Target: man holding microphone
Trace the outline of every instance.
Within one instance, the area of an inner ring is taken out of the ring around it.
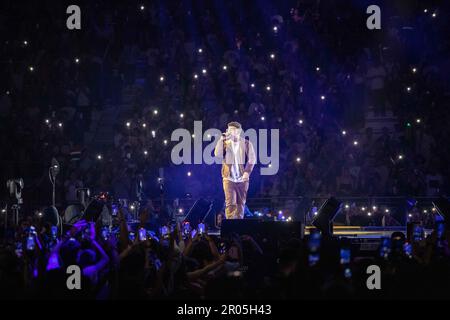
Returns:
[[[242,128],[239,122],[230,122],[226,131],[219,140],[214,151],[215,156],[222,159],[222,167],[221,174],[222,174],[226,208],[225,213],[227,219],[240,219],[244,218],[244,211],[249,183],[249,178],[254,166],[256,163],[256,158],[253,146],[251,142],[241,137]]]

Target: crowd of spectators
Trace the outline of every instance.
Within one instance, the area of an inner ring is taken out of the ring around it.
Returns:
[[[192,179],[186,179],[186,167],[175,166],[170,162],[171,132],[180,127],[192,130],[194,120],[201,120],[204,128],[225,128],[227,121],[239,120],[245,128],[280,129],[280,169],[275,176],[260,176],[256,167],[249,195],[256,197],[299,196],[395,196],[400,195],[435,196],[448,190],[448,135],[446,104],[448,100],[448,39],[442,35],[448,22],[444,9],[417,5],[411,14],[405,14],[406,8],[387,6],[382,31],[371,31],[365,28],[363,11],[349,3],[302,1],[282,5],[278,8],[257,8],[258,4],[228,2],[218,11],[211,2],[198,3],[192,8],[180,3],[134,5],[129,3],[111,5],[97,2],[83,4],[83,28],[78,31],[66,30],[62,4],[28,5],[5,1],[1,24],[2,30],[12,30],[2,46],[1,138],[2,142],[2,181],[17,176],[24,177],[29,202],[42,205],[41,201],[49,198],[48,165],[54,156],[61,162],[62,174],[58,180],[58,203],[65,204],[72,202],[74,186],[84,185],[96,191],[109,191],[123,198],[135,198],[134,186],[137,177],[143,177],[153,198],[159,168],[166,168],[166,188],[179,198],[188,193],[197,196],[221,194],[219,189],[201,181],[220,181],[216,168],[194,167]],[[119,106],[124,103],[124,93],[128,96],[127,106],[115,121],[113,145],[99,149],[88,143],[84,135],[96,122],[91,120],[93,114],[110,105]],[[371,112],[381,126],[375,129],[367,124],[367,117]],[[397,125],[391,127],[386,123],[393,119]],[[176,182],[184,179],[183,188]],[[15,25],[19,17],[23,24]]]

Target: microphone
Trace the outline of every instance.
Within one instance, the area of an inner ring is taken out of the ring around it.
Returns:
[[[55,176],[59,173],[60,169],[60,167],[58,161],[54,158],[53,157],[51,164],[52,172],[53,176]]]

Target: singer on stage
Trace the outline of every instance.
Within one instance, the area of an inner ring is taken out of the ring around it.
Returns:
[[[256,157],[252,143],[241,136],[243,130],[239,122],[230,122],[226,131],[219,140],[215,148],[214,156],[222,158],[222,167],[221,174],[222,174],[226,208],[225,213],[227,219],[240,219],[244,218],[244,211],[249,183],[249,178],[254,166],[256,162]]]

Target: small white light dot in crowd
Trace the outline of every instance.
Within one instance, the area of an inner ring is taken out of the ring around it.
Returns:
[[[202,73],[205,74],[207,73],[207,70],[206,69],[202,69]]]
[[[345,204],[345,208],[348,209],[350,206],[347,204]]]
[[[423,213],[427,213],[428,212],[425,208],[423,211]]]
[[[435,13],[433,13],[432,16],[434,18],[438,15]]]
[[[163,141],[164,145],[167,145],[168,141],[167,143],[167,140],[165,140]]]
[[[373,206],[372,208],[374,212],[375,211],[377,210],[377,206]]]
[[[250,84],[251,88],[254,88],[256,86],[254,85],[256,84],[252,83]]]
[[[187,173],[187,177],[188,175],[190,177],[192,174],[189,170]]]
[[[361,207],[361,210],[364,211],[367,209],[365,207]]]
[[[198,75],[196,74],[194,74],[194,79],[197,79],[198,77]]]
[[[236,108],[234,111],[234,114],[238,114],[239,112]]]
[[[60,128],[64,125],[60,122],[59,121],[58,125]]]
[[[126,126],[129,127],[131,126],[131,123],[130,122],[126,122]]]
[[[409,92],[411,91],[411,87],[408,86],[406,89],[408,93]]]
[[[413,74],[414,73],[418,72],[417,71],[417,70],[414,66],[412,69]]]
[[[180,115],[180,118],[183,118],[184,116],[184,114],[182,112]]]
[[[199,48],[198,51],[198,53],[202,53],[203,52],[202,48]]]
[[[325,96],[323,95],[321,95],[320,99],[323,100],[325,100]]]
[[[151,132],[152,137],[155,138],[156,133],[153,129]]]
[[[6,209],[2,209],[1,211],[2,213],[6,213]]]
[[[358,145],[358,141],[356,140],[354,140],[353,143],[353,145],[357,146]]]
[[[97,159],[100,160],[102,160],[102,155],[98,154],[100,155],[97,155]]]
[[[282,210],[279,210],[278,213],[279,214],[281,215],[283,213]]]
[[[223,70],[227,70],[227,66],[225,65],[221,68],[223,68]]]
[[[192,134],[192,138],[195,138],[195,134]]]
[[[269,164],[268,167],[271,168],[272,166],[272,164]]]
[[[435,212],[436,210],[437,209],[433,207],[431,210],[433,211],[431,212]]]
[[[160,76],[160,82],[163,82],[165,78],[163,77],[165,76]]]
[[[144,150],[144,155],[148,155],[148,151],[146,150]]]
[[[319,213],[316,211],[315,210],[314,215],[317,215]]]
[[[277,32],[278,31],[278,27],[276,26],[274,26],[273,29],[274,32]]]
[[[157,115],[158,114],[158,110],[156,108],[153,112],[154,115]]]
[[[146,123],[143,123],[142,126],[144,128],[146,128],[147,124],[146,126]]]
[[[419,117],[417,120],[416,118],[416,123],[419,123],[417,124],[421,123],[421,119]]]
[[[427,13],[428,11],[428,9],[424,9],[424,13]]]
[[[7,92],[6,90],[6,95],[9,95],[10,93],[9,89]]]
[[[270,91],[271,89],[270,85],[267,85],[266,88],[267,91]]]
[[[411,218],[412,216],[412,214],[407,214],[409,215],[407,216]]]
[[[211,135],[209,134],[207,134],[207,138],[211,138]]]
[[[29,71],[33,72],[34,71],[34,67],[33,66],[29,66]]]
[[[316,67],[316,71],[320,71],[320,67]]]
[[[367,215],[370,216],[373,214],[370,212],[368,212]]]
[[[43,214],[42,212],[38,212],[37,214],[40,218],[41,216],[42,218]]]
[[[389,209],[385,209],[385,212],[388,213],[389,213]]]
[[[133,206],[132,204],[130,207],[131,210],[134,210],[135,208],[134,204]]]
[[[50,120],[49,119],[45,119],[45,123],[48,124],[50,123]]]
[[[296,160],[297,163],[301,162],[301,158],[299,157],[297,157]]]
[[[80,58],[75,58],[74,60],[76,61],[74,62],[78,64],[80,60],[78,59]]]
[[[262,121],[265,121],[265,117],[263,115],[261,118]]]
[[[143,5],[142,6],[141,4],[140,9],[142,12],[145,8],[145,6]]]
[[[299,122],[299,124],[303,124],[303,120],[301,119],[297,122]]]
[[[23,42],[23,43],[25,46],[29,44],[28,43],[25,39]]]
[[[183,209],[181,208],[179,208],[178,211],[179,213],[183,213]]]
[[[275,54],[271,53],[270,56],[271,59],[275,59]]]
[[[342,135],[344,135],[345,136],[347,132],[344,130],[342,131]]]
[[[398,159],[401,160],[403,159],[403,155],[398,155]]]

